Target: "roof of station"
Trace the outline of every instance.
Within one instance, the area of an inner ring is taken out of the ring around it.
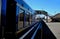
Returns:
[[[34,10],[37,12],[34,14],[41,14],[48,15],[48,12],[47,12],[43,10]]]

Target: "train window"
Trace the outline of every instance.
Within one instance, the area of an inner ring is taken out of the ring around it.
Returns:
[[[24,28],[29,27],[30,23],[30,15],[27,11],[25,12],[24,10],[20,9],[18,16],[18,30],[20,30]],[[25,13],[25,14],[24,15],[24,13]],[[28,13],[28,14],[27,15],[27,13]]]
[[[20,30],[30,26],[32,17],[31,18],[31,13],[24,9],[24,7],[20,8],[22,7],[17,6],[17,11],[16,9],[17,13],[17,22],[18,20],[17,27],[17,31],[21,31]],[[23,5],[23,4],[22,3],[22,5]],[[29,8],[28,9],[29,11]]]
[[[30,26],[32,21],[32,18],[31,13],[27,12],[26,13],[26,23],[27,25],[25,26]]]
[[[30,19],[29,14],[27,11],[25,15],[26,17],[26,25],[28,28],[29,24],[29,17]]]
[[[24,15],[24,11],[20,9],[19,11],[18,18],[18,30],[22,29],[23,27]]]

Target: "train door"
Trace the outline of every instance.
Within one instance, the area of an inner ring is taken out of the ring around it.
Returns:
[[[23,9],[19,8],[18,13],[18,30],[22,29],[23,27],[24,29],[24,13],[25,13]]]
[[[26,16],[25,15],[25,10],[21,8],[22,7],[18,5],[21,5],[17,3],[16,8],[16,23],[17,21],[16,30],[18,31],[23,28],[25,27]]]
[[[0,36],[1,38],[2,31],[1,28],[2,30],[1,21],[1,0],[0,1]]]
[[[8,39],[15,38],[16,27],[15,23],[16,25],[16,18],[15,20],[16,16],[15,18],[16,14],[16,4],[15,0],[2,0],[2,27],[3,25],[2,30],[2,38]]]
[[[26,13],[26,27],[30,26],[30,14],[27,10]]]

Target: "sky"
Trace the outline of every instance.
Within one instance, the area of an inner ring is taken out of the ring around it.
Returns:
[[[43,10],[47,11],[49,15],[54,15],[58,13],[60,13],[60,0],[23,0],[34,10]]]

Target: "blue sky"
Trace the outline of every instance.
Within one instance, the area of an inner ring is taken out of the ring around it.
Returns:
[[[54,15],[60,12],[60,0],[24,0],[32,9],[37,10],[43,10],[47,11],[49,15]]]

